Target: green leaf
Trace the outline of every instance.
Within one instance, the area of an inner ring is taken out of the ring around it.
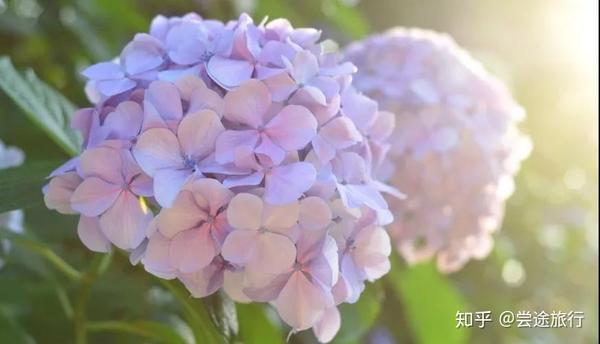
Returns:
[[[12,343],[33,344],[36,342],[11,315],[4,307],[0,307],[0,343]]]
[[[279,328],[272,323],[265,312],[264,305],[253,303],[251,304],[237,304],[237,313],[240,330],[239,331],[239,341],[245,344],[283,344],[284,342],[282,334]]]
[[[226,339],[219,332],[217,328],[216,328],[206,307],[202,300],[192,298],[184,287],[173,281],[159,279],[160,282],[169,290],[182,306],[186,319],[192,330],[197,343],[208,344],[218,344],[225,343]]]
[[[417,342],[423,344],[431,344],[438,343],[455,344],[466,343],[468,336],[467,328],[457,329],[455,321],[456,311],[465,311],[465,302],[459,293],[446,277],[440,274],[433,263],[420,264],[409,268],[402,268],[397,261],[397,257],[393,257],[393,268],[386,278],[406,309],[409,325]]]
[[[354,39],[359,39],[364,37],[368,34],[369,28],[361,13],[355,8],[349,6],[343,3],[339,0],[327,0],[322,3],[323,11],[328,20],[342,32]]]
[[[383,299],[383,290],[379,284],[368,284],[358,301],[353,304],[342,304],[339,308],[341,313],[342,323],[340,330],[334,339],[332,343],[337,344],[360,343],[362,338],[375,322],[380,312]]]
[[[91,321],[86,324],[87,331],[96,332],[106,331],[127,333],[158,340],[165,343],[174,344],[186,344],[185,339],[180,336],[179,333],[169,326],[158,322],[148,321],[133,321],[129,322],[125,321]]]
[[[46,178],[52,170],[56,168],[59,164],[58,162],[38,161],[37,162],[27,163],[21,166],[7,169],[0,170],[0,213],[16,209],[26,208],[43,205],[42,188],[46,182]]]
[[[81,144],[81,139],[70,127],[70,120],[75,111],[75,106],[71,103],[58,92],[39,79],[37,77],[33,71],[29,70],[23,73],[18,72],[14,67],[8,57],[0,57],[0,87],[29,117],[33,122],[47,132],[49,136],[69,154],[74,155],[78,152]]]
[[[203,299],[203,301],[207,307],[212,320],[219,330],[222,335],[226,338],[228,342],[232,342],[236,336],[239,328],[236,311],[235,302],[228,297],[225,293],[221,292],[212,295]]]

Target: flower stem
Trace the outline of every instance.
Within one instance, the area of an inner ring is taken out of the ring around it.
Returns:
[[[106,271],[112,259],[112,252],[109,253],[95,256],[90,266],[82,277],[80,290],[78,295],[73,318],[74,324],[75,344],[87,344],[87,330],[86,326],[87,318],[86,313],[87,305],[93,284],[100,275]]]

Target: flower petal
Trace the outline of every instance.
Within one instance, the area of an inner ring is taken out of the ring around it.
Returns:
[[[341,325],[341,319],[340,314],[337,307],[331,307],[326,309],[322,316],[313,327],[314,334],[321,343],[327,343],[331,341],[339,330]]]
[[[275,305],[279,314],[284,321],[296,330],[301,330],[306,329],[314,325],[321,318],[325,311],[333,302],[331,295],[327,295],[327,292],[313,284],[300,272],[293,273],[276,300]]]
[[[243,130],[241,131],[227,130],[218,136],[216,143],[215,156],[217,161],[221,163],[233,162],[235,160],[236,152],[240,147],[249,147],[252,151],[255,147],[259,137],[255,130]]]
[[[133,194],[127,191],[123,191],[110,209],[105,212],[100,218],[100,225],[105,236],[117,247],[127,250],[136,248],[141,243],[145,236],[145,231],[147,226],[152,218],[152,213],[146,208],[141,205],[137,197]]]
[[[180,123],[177,133],[182,150],[185,155],[198,160],[204,158],[214,151],[215,147],[215,142],[218,136],[225,130],[218,115],[213,110],[203,110],[186,115]]]
[[[206,223],[200,227],[195,229],[191,229],[180,232],[173,237],[170,244],[169,257],[171,261],[171,265],[175,267],[180,271],[184,273],[189,273],[197,271],[207,266],[213,259],[217,253],[217,249],[213,238],[211,234],[210,225]]]
[[[316,135],[317,122],[311,112],[303,106],[295,105],[287,105],[265,126],[267,135],[272,139],[280,146],[287,151],[298,150],[304,148],[312,139]]]
[[[255,253],[257,247],[258,239],[260,235],[259,231],[243,230],[233,230],[226,238],[221,249],[221,255],[228,261],[235,264],[245,265]]]
[[[103,213],[112,206],[121,192],[120,186],[109,183],[99,178],[93,177],[84,180],[75,190],[71,198],[71,205],[73,209],[82,214],[91,217],[97,216]]]
[[[275,167],[268,172],[265,177],[265,199],[268,203],[275,204],[285,204],[290,203],[296,200],[306,191],[312,186],[316,179],[316,171],[310,163],[301,162]]]
[[[109,240],[105,237],[100,228],[98,218],[92,217],[81,216],[78,225],[77,231],[80,239],[85,246],[92,251],[104,253],[109,252],[111,248],[111,244]]]
[[[328,226],[331,222],[332,214],[328,204],[320,197],[307,197],[300,202],[300,207],[299,222],[302,227],[311,230],[319,230]]]
[[[63,214],[75,214],[76,212],[71,206],[71,198],[75,190],[80,184],[82,180],[76,172],[67,172],[67,173],[59,175],[51,179],[44,194],[44,202],[49,209],[53,209]]]
[[[185,169],[186,170],[176,169],[161,169],[156,172],[154,176],[154,180],[153,184],[154,188],[154,196],[159,204],[164,207],[171,207],[177,196],[183,187],[193,176],[191,170]]]
[[[180,120],[183,115],[182,105],[179,93],[175,85],[166,81],[154,81],[149,86],[145,93],[144,102],[152,106],[164,120]]]
[[[259,128],[264,122],[264,117],[271,105],[271,97],[268,89],[266,85],[260,81],[256,80],[248,80],[235,89],[225,95],[225,118],[233,122],[244,124],[253,128]]]
[[[179,195],[171,207],[167,208],[163,208],[157,217],[158,226],[160,231],[165,237],[169,239],[181,232],[195,227],[202,221],[207,220],[207,215],[203,210],[199,208],[193,193],[184,189]]]
[[[258,196],[246,193],[242,193],[237,195],[231,200],[227,210],[227,218],[230,225],[237,229],[245,229],[258,230],[261,226],[262,222],[263,202]]]
[[[146,131],[140,136],[132,151],[135,158],[140,166],[149,176],[153,177],[157,170],[166,168],[179,167],[183,165],[183,160],[180,151],[179,142],[176,136],[170,130],[163,128],[154,128]]]
[[[249,61],[243,60],[230,59],[214,55],[209,61],[207,65],[207,71],[210,78],[225,89],[231,89],[238,86],[244,82],[250,79],[254,70],[254,66]]]

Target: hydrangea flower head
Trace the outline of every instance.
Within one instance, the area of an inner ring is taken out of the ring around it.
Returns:
[[[505,202],[513,190],[513,178],[519,168],[520,163],[529,153],[531,145],[528,139],[518,132],[516,125],[524,116],[524,111],[512,98],[502,83],[490,75],[448,36],[424,30],[397,28],[352,44],[345,50],[345,57],[359,68],[354,81],[356,88],[379,102],[381,108],[395,113],[397,125],[391,142],[390,154],[393,167],[378,171],[407,195],[407,199],[400,202],[392,201],[394,213],[397,217],[392,229],[397,248],[410,264],[436,257],[439,269],[446,272],[457,271],[471,258],[482,259],[492,248],[492,234],[501,224]],[[386,130],[387,126],[376,126],[378,130]]]
[[[130,252],[132,262],[141,262],[147,271],[161,278],[181,280],[194,297],[203,297],[222,289],[237,302],[271,302],[293,331],[312,328],[320,341],[331,341],[341,324],[336,305],[357,300],[366,282],[379,278],[389,270],[389,239],[382,227],[393,220],[382,192],[397,193],[393,188],[378,181],[373,173],[384,159],[389,146],[387,142],[394,116],[379,110],[376,103],[350,86],[355,67],[350,63],[339,63],[337,54],[326,51],[319,42],[320,32],[313,29],[295,29],[284,18],[257,25],[245,13],[237,20],[223,23],[191,14],[180,17],[155,17],[148,33],[137,34],[115,61],[101,62],[82,71],[89,81],[85,90],[95,106],[77,111],[72,124],[84,136],[83,152],[53,173],[45,192],[46,206],[65,214],[80,214],[78,233],[83,243],[93,251],[106,252],[113,246]]]

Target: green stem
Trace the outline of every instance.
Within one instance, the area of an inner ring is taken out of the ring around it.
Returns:
[[[63,259],[46,246],[33,240],[27,239],[21,237],[15,236],[11,236],[10,240],[14,243],[38,254],[45,259],[54,266],[66,276],[74,281],[80,281],[82,278],[82,274],[78,270],[74,268]]]
[[[73,318],[74,323],[75,341],[76,344],[87,344],[87,336],[86,325],[87,317],[86,315],[87,305],[93,284],[98,277],[107,269],[112,259],[112,252],[107,253],[109,254],[96,255],[90,266],[83,276],[81,283],[80,291],[78,295]]]
[[[147,331],[141,328],[119,321],[91,321],[86,324],[86,329],[91,332],[111,331],[114,332],[122,332],[139,335],[140,336],[153,337],[153,333],[151,331]]]

